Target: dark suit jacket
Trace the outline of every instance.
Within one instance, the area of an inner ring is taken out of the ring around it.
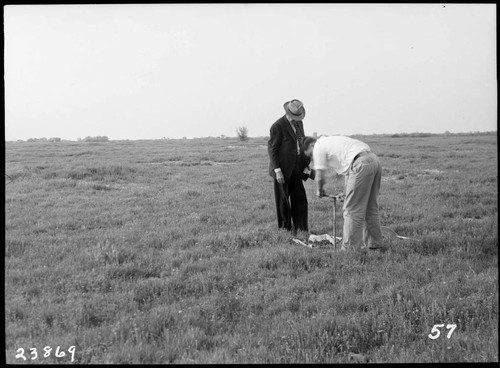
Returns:
[[[275,173],[273,170],[280,167],[286,181],[288,181],[294,168],[296,167],[297,162],[300,158],[297,153],[297,138],[290,123],[284,115],[272,125],[270,129],[270,138],[268,142],[268,152],[270,160],[269,173],[275,179]],[[305,137],[302,120],[298,124],[298,129],[301,129],[303,137],[304,135]]]
[[[310,178],[313,180],[315,179],[315,170],[311,170],[311,173],[309,174],[304,174],[303,172],[306,167],[308,167],[311,161],[311,158],[307,156],[301,151],[301,156],[300,154],[301,159],[300,163],[300,167],[299,167],[302,179],[305,181]]]

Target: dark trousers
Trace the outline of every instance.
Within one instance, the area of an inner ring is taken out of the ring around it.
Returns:
[[[295,230],[308,231],[308,205],[306,193],[303,184],[301,176],[298,170],[294,169],[289,180],[283,184],[279,184],[275,178],[274,183],[274,188],[278,226],[280,228],[284,228],[288,230],[292,230],[292,219]]]

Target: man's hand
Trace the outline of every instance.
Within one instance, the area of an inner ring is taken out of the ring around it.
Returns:
[[[276,172],[276,180],[277,180],[279,184],[284,184],[285,182],[283,173],[281,171],[277,171],[279,172]]]
[[[320,198],[326,196],[326,194],[324,190],[325,189],[318,189],[316,193],[316,195]]]

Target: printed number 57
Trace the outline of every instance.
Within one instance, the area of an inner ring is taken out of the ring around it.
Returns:
[[[438,325],[434,325],[431,331],[431,333],[427,336],[431,339],[436,339],[440,336],[440,332],[439,328],[441,328],[445,326],[444,324],[436,324]],[[450,329],[450,330],[447,335],[448,340],[451,336],[457,325],[453,324],[449,324],[445,327],[448,329]],[[434,334],[435,332],[435,336]]]

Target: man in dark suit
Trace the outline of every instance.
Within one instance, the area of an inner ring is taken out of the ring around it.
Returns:
[[[303,119],[305,115],[305,110],[301,101],[294,100],[284,103],[285,114],[270,127],[270,138],[268,142],[268,152],[270,160],[269,173],[274,179],[274,189],[278,226],[292,231],[292,219],[295,230],[308,231],[308,202],[302,180],[307,180],[308,174],[307,169],[310,160],[303,153],[301,147],[304,137]]]

